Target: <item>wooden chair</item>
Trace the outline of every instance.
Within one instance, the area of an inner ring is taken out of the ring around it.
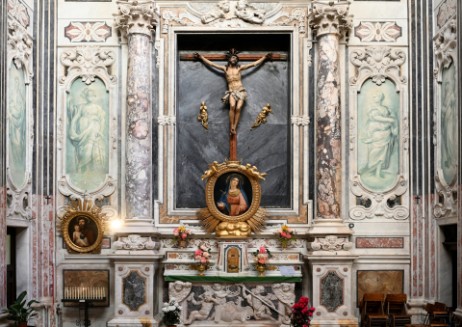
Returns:
[[[388,315],[390,323],[390,327],[403,327],[407,324],[411,324],[411,315],[407,314],[406,308],[407,298],[407,294],[388,294],[385,299],[385,304],[386,312]]]
[[[387,327],[387,320],[388,316],[385,314],[383,309],[385,296],[384,294],[374,293],[365,293],[361,302],[361,307],[360,305],[361,313],[361,327]]]
[[[429,303],[426,304],[425,309],[427,312],[428,324],[432,327],[449,327],[449,311],[447,307],[444,303],[438,302],[433,303],[435,304]]]

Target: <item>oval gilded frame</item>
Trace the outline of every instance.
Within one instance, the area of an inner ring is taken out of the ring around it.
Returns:
[[[101,217],[97,212],[83,211],[75,211],[67,211],[63,218],[61,226],[61,230],[64,241],[67,247],[71,252],[84,253],[97,253],[100,251],[103,238],[104,234],[104,229],[102,223]],[[95,239],[92,243],[87,246],[80,246],[74,242],[71,233],[71,227],[83,219],[86,220],[95,230]]]
[[[227,162],[220,165],[216,165],[216,172],[208,178],[205,188],[206,199],[206,203],[211,215],[223,222],[245,222],[254,216],[260,208],[261,196],[261,187],[259,181],[258,175],[247,166],[240,165],[239,163]],[[244,176],[250,183],[252,192],[251,197],[251,202],[248,208],[244,213],[237,216],[230,216],[220,211],[216,204],[215,195],[215,188],[218,180],[224,175],[233,173]]]

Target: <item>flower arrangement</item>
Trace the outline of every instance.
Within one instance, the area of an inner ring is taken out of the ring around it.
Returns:
[[[175,228],[174,228],[173,232],[174,238],[179,246],[181,247],[185,247],[186,245],[187,238],[193,233],[190,232],[192,231],[188,229],[186,225],[181,225]]]
[[[264,265],[267,263],[268,259],[272,257],[271,253],[267,247],[263,245],[258,249],[256,250],[254,254],[256,261],[256,265]]]
[[[208,248],[205,244],[201,244],[194,254],[195,261],[199,262],[196,268],[199,272],[199,275],[204,275],[205,270],[208,269],[208,265],[210,264],[210,248]]]
[[[292,327],[306,327],[310,326],[310,322],[314,312],[316,308],[309,306],[309,297],[301,296],[298,301],[292,306],[292,310],[290,318]]]
[[[267,247],[263,245],[261,247],[256,250],[254,254],[255,258],[255,269],[258,273],[259,276],[263,276],[266,270],[268,269],[267,264],[268,260],[272,257],[271,253]]]
[[[277,233],[280,243],[282,248],[287,248],[288,245],[293,238],[294,240],[294,232],[285,224],[281,226]]]
[[[179,304],[176,300],[175,298],[171,298],[169,302],[168,303],[164,303],[162,308],[163,316],[162,320],[166,326],[171,326],[176,325],[180,323],[180,320],[181,308]]]

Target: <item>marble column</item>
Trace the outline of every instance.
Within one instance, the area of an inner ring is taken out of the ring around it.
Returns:
[[[152,156],[151,152],[152,108],[151,104],[152,94],[152,83],[151,68],[153,31],[156,24],[154,6],[154,0],[143,1],[127,0],[117,2],[119,11],[117,18],[117,25],[123,36],[127,38],[128,44],[127,93],[125,156],[125,177],[126,219],[151,219],[152,215]]]
[[[309,233],[314,239],[309,245],[309,254],[305,257],[309,262],[312,279],[313,304],[316,310],[311,326],[358,326],[358,321],[354,314],[352,281],[353,275],[352,271],[353,263],[356,258],[351,252],[352,244],[349,239],[352,232],[343,222],[341,211],[342,181],[341,104],[340,49],[340,40],[345,32],[350,28],[351,18],[348,14],[349,6],[347,1],[316,1],[312,3],[310,14],[310,26],[317,40],[316,123],[316,210],[314,223]]]
[[[317,78],[316,119],[317,123],[316,138],[316,177],[317,201],[316,218],[327,219],[341,219],[341,191],[342,187],[341,176],[341,93],[339,51],[339,41],[344,31],[348,29],[351,23],[348,15],[348,2],[344,1],[326,3],[314,1],[311,13],[311,27],[317,39]]]

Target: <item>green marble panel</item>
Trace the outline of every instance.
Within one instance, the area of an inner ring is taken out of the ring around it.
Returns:
[[[12,183],[18,188],[24,185],[26,176],[26,153],[27,147],[26,136],[27,130],[26,89],[24,71],[21,67],[19,68],[12,64],[9,70],[7,94],[8,111],[7,114],[8,138],[7,149],[8,147],[8,166]]]
[[[108,172],[109,138],[109,97],[105,85],[100,79],[96,79],[91,85],[86,85],[81,79],[77,79],[71,85],[68,97],[66,112],[66,159],[65,170],[73,186],[85,191],[91,191],[101,186],[105,179]]]
[[[358,124],[357,150],[358,173],[364,186],[373,191],[378,192],[383,192],[392,187],[395,183],[397,175],[399,172],[399,155],[400,151],[399,132],[400,110],[399,106],[400,102],[394,83],[387,79],[386,81],[379,86],[370,79],[363,84],[358,95],[358,106],[357,110]]]

